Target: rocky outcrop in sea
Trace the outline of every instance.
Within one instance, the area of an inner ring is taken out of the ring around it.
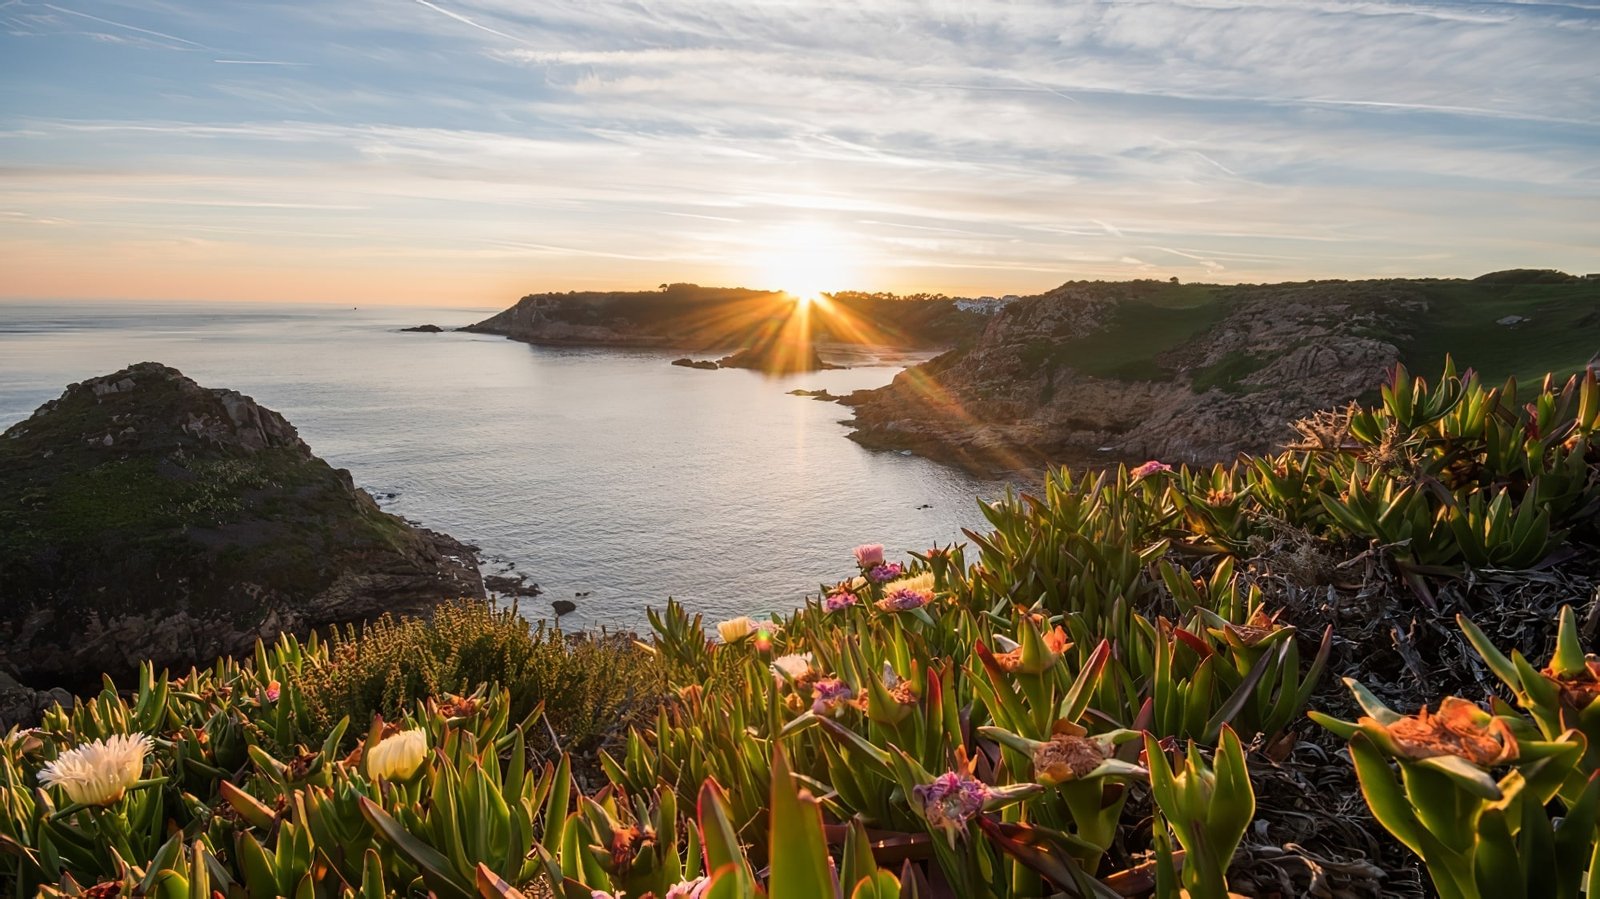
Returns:
[[[317,458],[283,416],[232,390],[205,388],[163,364],[143,363],[76,385],[0,435],[0,670],[33,689],[89,687],[106,671],[120,677],[144,658],[177,668],[248,650],[258,639],[397,613],[425,613],[442,600],[485,594],[472,549],[443,534],[421,529],[383,511],[348,475]]]

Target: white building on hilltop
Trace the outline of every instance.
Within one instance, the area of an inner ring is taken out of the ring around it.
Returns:
[[[962,311],[972,312],[985,315],[993,314],[1019,298],[1017,295],[1007,295],[1003,297],[986,296],[975,298],[958,298],[955,302],[956,308]]]

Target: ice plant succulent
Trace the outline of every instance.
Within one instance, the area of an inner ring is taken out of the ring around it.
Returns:
[[[885,558],[883,544],[863,544],[854,549],[853,553],[859,567],[867,571],[883,563]]]
[[[774,659],[771,665],[775,675],[788,682],[801,682],[813,673],[812,662],[812,654],[808,652],[801,654],[787,654]]]
[[[425,760],[427,749],[426,732],[418,728],[398,732],[379,741],[366,755],[365,761],[368,775],[376,779],[392,780],[406,780],[415,774]]]
[[[682,881],[670,887],[665,895],[664,899],[701,899],[710,891],[710,879],[704,876]]]
[[[1142,479],[1160,473],[1170,473],[1174,470],[1171,466],[1156,460],[1151,460],[1133,469],[1130,473],[1135,480]]]
[[[1567,730],[1554,741],[1517,740],[1513,731],[1532,732],[1531,724],[1513,715],[1495,715],[1465,700],[1447,697],[1435,714],[1425,708],[1411,716],[1397,715],[1357,682],[1345,681],[1367,714],[1357,724],[1310,712],[1311,718],[1346,739],[1366,803],[1379,823],[1421,858],[1440,894],[1451,899],[1507,895],[1576,897],[1583,872],[1594,860],[1596,805],[1600,798],[1600,778],[1578,772],[1587,741],[1579,730]],[[1496,780],[1484,768],[1503,764],[1512,768]],[[1558,797],[1566,812],[1551,816],[1549,807]],[[1590,884],[1600,884],[1600,868],[1589,873]],[[1389,763],[1398,762],[1399,778]]]
[[[140,779],[146,755],[150,747],[150,738],[142,734],[119,734],[85,743],[65,752],[44,766],[37,777],[42,785],[60,787],[73,803],[89,806],[108,806],[120,800]]]
[[[876,603],[877,607],[883,611],[898,612],[922,608],[934,599],[934,581],[932,573],[923,574],[897,580],[885,584],[883,598]]]
[[[755,620],[748,616],[741,616],[722,621],[717,624],[718,633],[724,643],[732,643],[744,638],[755,632],[759,625]]]
[[[1230,896],[1225,874],[1235,851],[1254,815],[1255,799],[1241,743],[1231,728],[1224,727],[1214,756],[1209,765],[1193,742],[1173,766],[1153,735],[1144,735],[1150,778],[1151,792],[1160,813],[1157,827],[1169,826],[1187,853],[1181,873],[1183,887],[1192,899],[1225,899]]]
[[[1449,696],[1440,702],[1438,712],[1431,712],[1425,707],[1409,717],[1396,713],[1358,682],[1346,677],[1345,683],[1366,713],[1355,723],[1336,719],[1312,710],[1308,716],[1340,737],[1354,741],[1359,734],[1375,752],[1408,766],[1427,768],[1445,775],[1465,790],[1485,800],[1498,801],[1503,796],[1495,778],[1488,773],[1488,768],[1510,764],[1521,765],[1572,751],[1577,746],[1563,735],[1555,741],[1538,741],[1517,737],[1509,719],[1492,713],[1467,700]]]
[[[1009,673],[1019,673],[1038,674],[1050,669],[1072,645],[1070,638],[1060,626],[1041,636],[1030,621],[1023,625],[1021,635],[1024,639],[1020,643],[996,634],[995,641],[1003,651],[993,655],[994,662],[1003,670]]]
[[[831,613],[838,612],[861,603],[857,594],[848,589],[831,591],[824,599],[822,604],[825,611]]]
[[[898,563],[889,562],[876,565],[867,571],[867,577],[871,582],[881,584],[885,583],[901,576],[904,570],[903,566]]]
[[[1419,760],[1443,756],[1456,756],[1480,767],[1490,767],[1515,760],[1519,751],[1518,743],[1505,721],[1489,713],[1474,703],[1452,696],[1441,700],[1437,713],[1430,713],[1425,705],[1415,715],[1403,717],[1383,725],[1370,717],[1363,717],[1359,723],[1364,727],[1370,724],[1380,728],[1388,735],[1388,746],[1397,757]]]
[[[812,693],[813,697],[812,712],[819,716],[831,716],[850,704],[855,699],[855,691],[850,685],[837,678],[825,678],[812,683]]]
[[[916,806],[930,827],[943,831],[952,848],[958,836],[965,833],[968,822],[982,811],[990,793],[989,788],[966,773],[952,771],[939,775],[929,784],[922,784],[913,788],[913,798]]]
[[[1557,740],[1568,728],[1577,728],[1588,740],[1583,772],[1600,770],[1600,658],[1584,653],[1575,612],[1569,605],[1560,611],[1555,650],[1546,666],[1537,669],[1518,650],[1506,658],[1479,628],[1463,616],[1456,618],[1464,633],[1487,665],[1511,690],[1519,703],[1531,716],[1546,740]],[[1581,777],[1573,777],[1567,792],[1581,790]]]

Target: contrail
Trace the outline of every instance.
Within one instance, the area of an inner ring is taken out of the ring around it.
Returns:
[[[505,33],[481,24],[465,16],[443,8],[427,0],[415,0],[415,2],[460,22],[480,30],[520,43],[519,39]]]
[[[73,15],[112,26],[150,35],[203,49],[204,45],[199,43],[161,32],[130,25],[46,3],[42,5],[47,8],[62,13]]]

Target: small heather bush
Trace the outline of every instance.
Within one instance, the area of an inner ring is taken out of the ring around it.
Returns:
[[[416,707],[421,700],[446,694],[468,694],[481,684],[501,685],[511,697],[511,715],[520,720],[543,702],[546,727],[529,736],[536,746],[547,746],[553,732],[561,750],[584,752],[597,748],[644,713],[652,712],[666,686],[655,657],[640,650],[626,634],[568,635],[557,629],[531,625],[512,608],[497,609],[478,601],[463,601],[439,606],[431,620],[387,617],[360,629],[351,626],[330,640],[330,664],[307,673],[307,704],[330,725],[347,714],[354,721],[368,721],[374,713],[394,720]]]

